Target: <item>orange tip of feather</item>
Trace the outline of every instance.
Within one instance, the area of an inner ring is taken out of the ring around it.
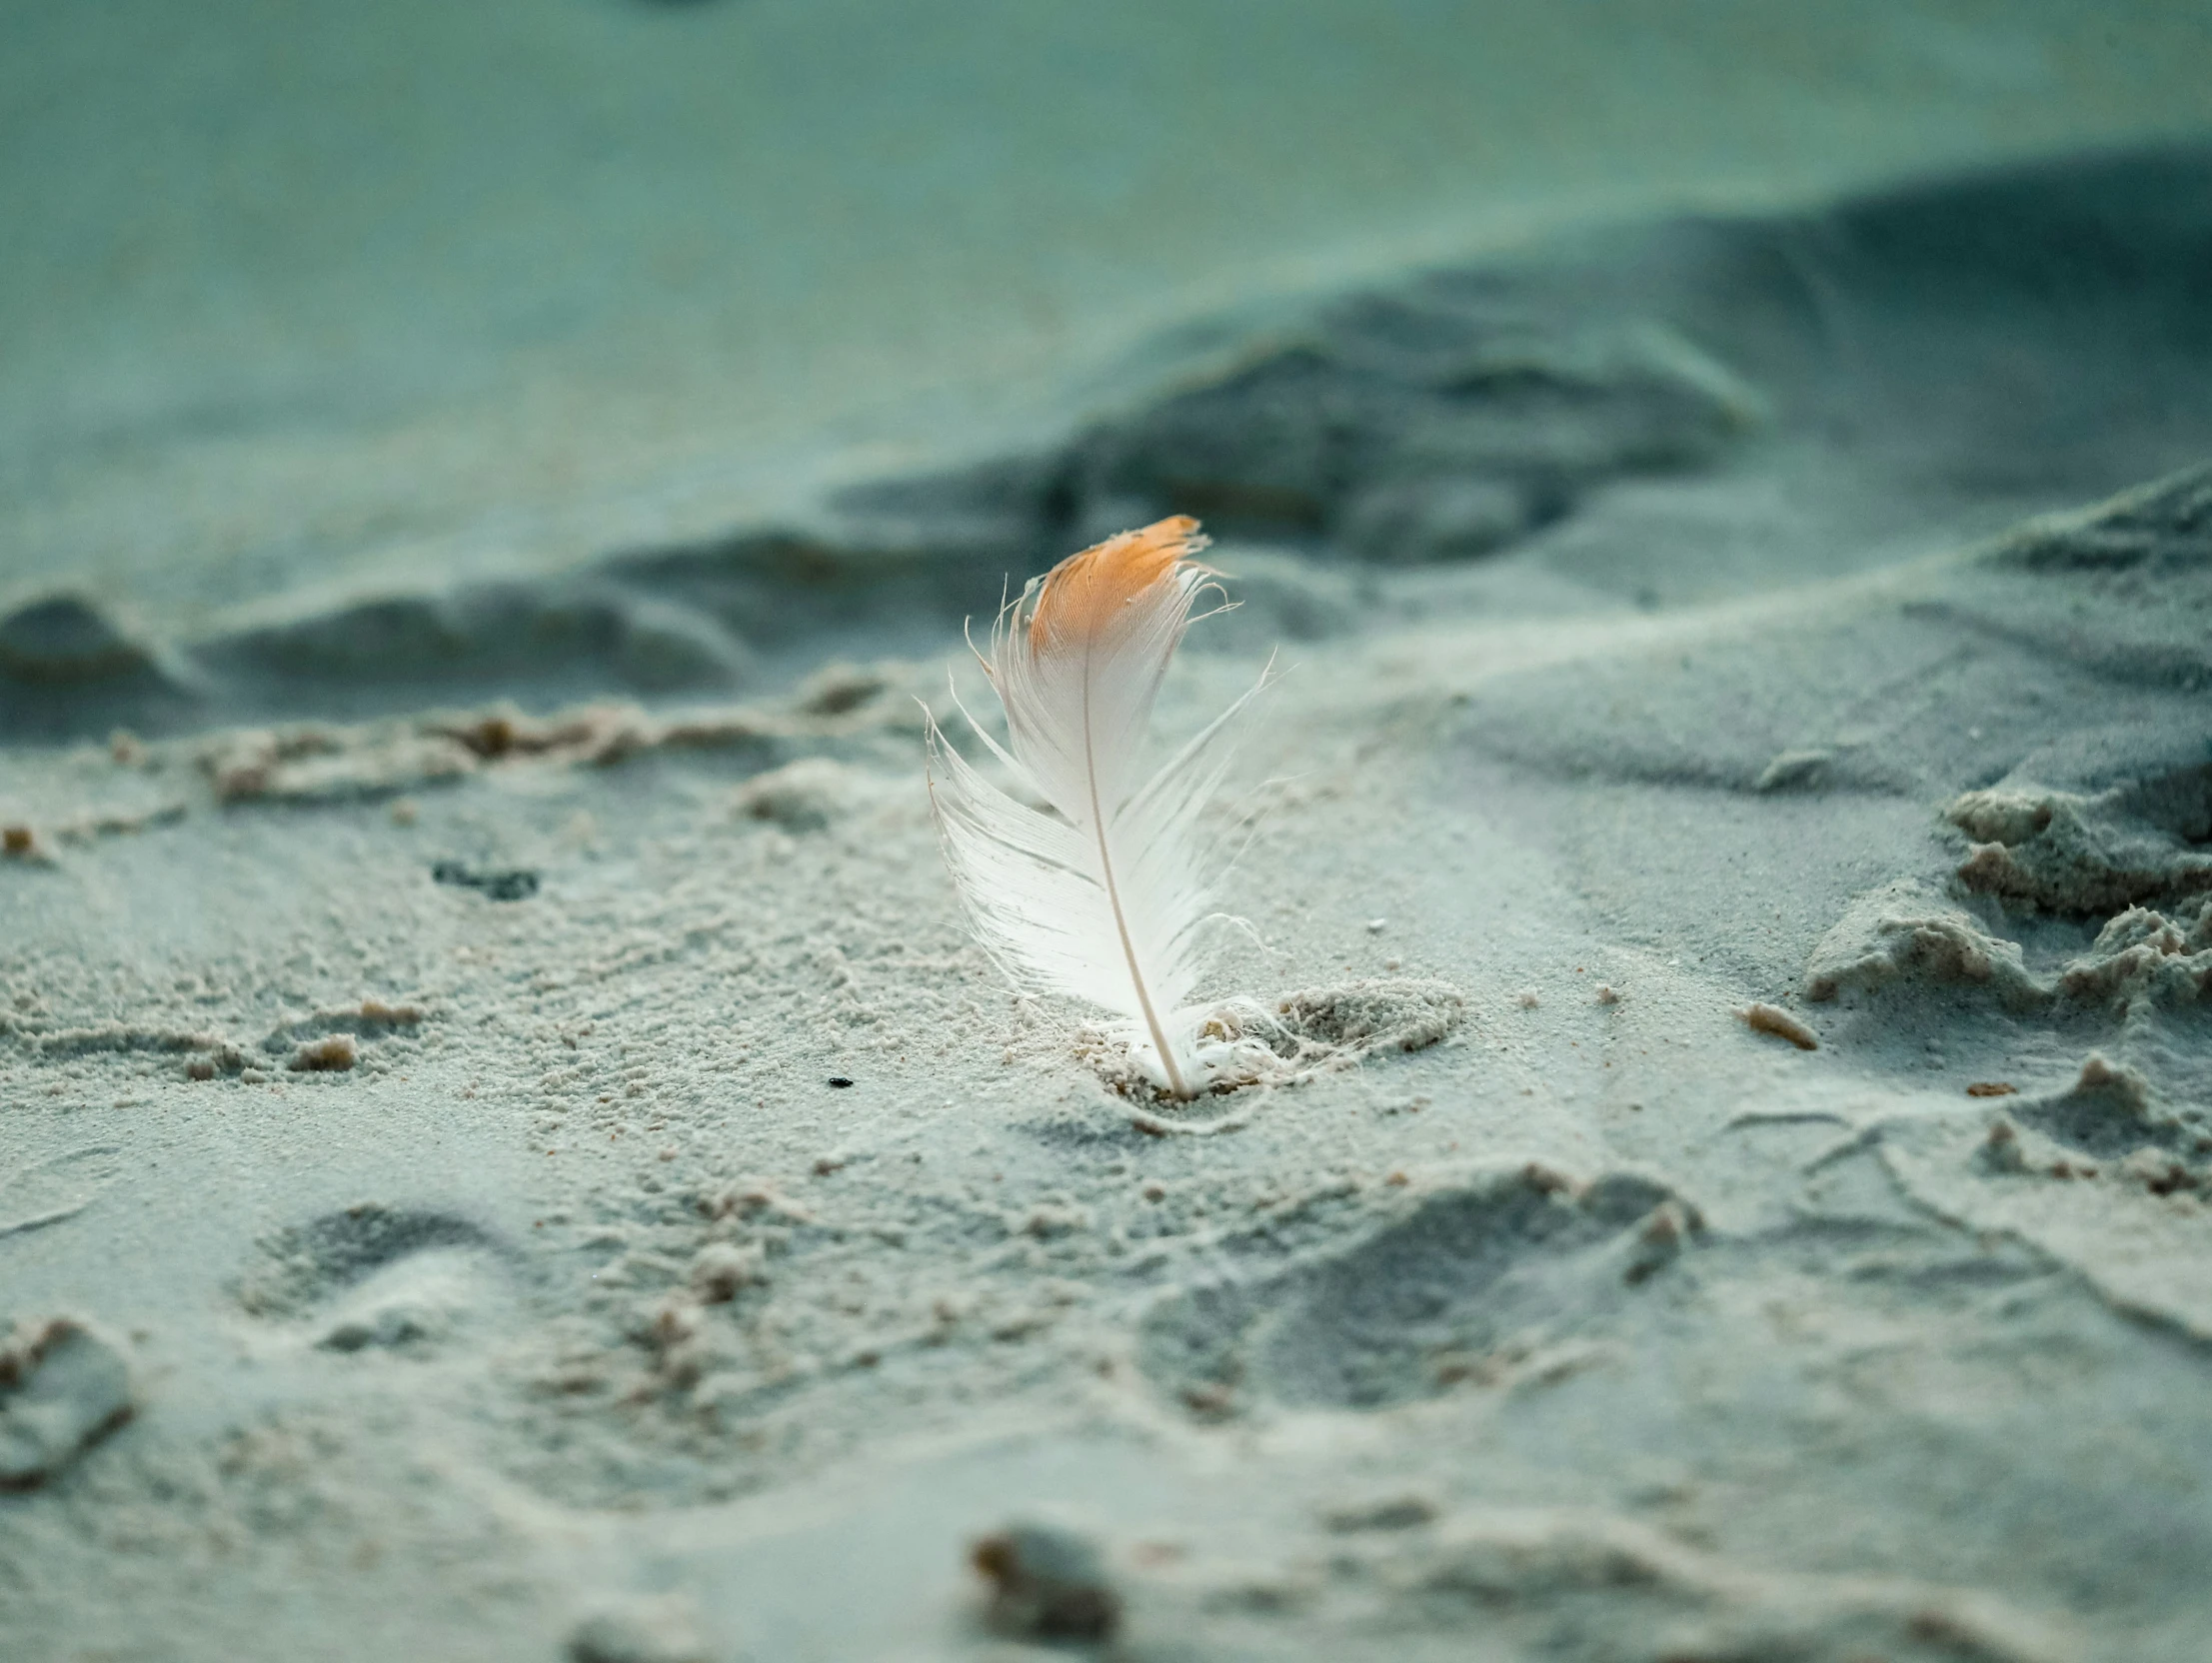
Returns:
[[[1063,560],[1044,579],[1027,625],[1032,655],[1046,653],[1055,642],[1092,636],[1106,628],[1124,607],[1173,575],[1191,557],[1208,545],[1195,518],[1175,515],[1136,530],[1121,533]]]

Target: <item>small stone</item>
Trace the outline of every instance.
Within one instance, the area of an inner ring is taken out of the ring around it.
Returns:
[[[438,861],[432,867],[433,880],[439,883],[476,889],[495,901],[518,901],[536,894],[540,885],[539,872],[529,868],[477,869],[458,861]]]
[[[657,1599],[640,1599],[587,1616],[571,1631],[566,1650],[569,1663],[709,1663],[711,1652],[701,1634],[697,1615],[690,1600],[680,1597],[665,1597]]]
[[[40,1484],[65,1467],[98,1438],[128,1417],[134,1408],[128,1363],[120,1348],[77,1319],[65,1316],[19,1323],[0,1346],[0,1490],[28,1488]]]
[[[976,1543],[970,1555],[973,1566],[994,1585],[989,1619],[1002,1633],[1025,1640],[1096,1642],[1112,1638],[1122,1615],[1122,1600],[1110,1577],[1105,1552],[1091,1535],[1059,1522],[1021,1521]]]

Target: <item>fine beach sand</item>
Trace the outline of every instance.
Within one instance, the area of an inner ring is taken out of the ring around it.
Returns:
[[[86,503],[145,516],[176,490],[86,441],[16,496],[0,670],[0,1657],[138,1659],[1583,1659],[1614,1663],[2196,1663],[2212,1616],[2212,161],[2201,140],[2109,145],[2089,117],[2034,158],[1932,169],[1929,142],[1891,184],[1775,173],[1784,204],[1613,215],[1284,293],[1264,283],[1134,335],[1109,370],[1043,336],[1005,374],[1040,393],[1015,438],[972,399],[931,445],[813,429],[771,512],[734,476],[692,495],[589,479],[506,493],[559,534],[496,563],[447,558],[490,510],[437,484],[384,567],[369,532],[326,569],[261,540],[329,463],[344,499],[473,405],[397,394],[375,437],[209,438],[259,493],[259,530],[77,570]],[[1267,1002],[1312,1065],[1301,1080],[1174,1104],[1127,1093],[1081,1012],[1015,994],[967,935],[939,855],[922,771],[923,709],[989,708],[961,623],[1082,542],[1174,511],[1203,517],[1235,611],[1197,626],[1159,702],[1161,739],[1188,734],[1277,660],[1223,816],[1253,815],[1211,992]],[[692,464],[647,434],[656,481]]]

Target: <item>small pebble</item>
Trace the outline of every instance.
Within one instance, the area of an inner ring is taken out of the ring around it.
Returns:
[[[696,1615],[689,1601],[678,1596],[636,1601],[586,1617],[572,1631],[565,1650],[570,1663],[708,1663],[712,1653],[700,1634]]]
[[[39,1485],[69,1464],[88,1446],[131,1414],[134,1404],[128,1361],[119,1347],[79,1320],[65,1316],[19,1323],[0,1343],[0,1491]]]
[[[517,901],[536,894],[540,885],[539,873],[526,867],[495,870],[478,870],[458,861],[438,861],[432,867],[433,880],[442,884],[476,889],[495,901]]]
[[[1121,1621],[1122,1598],[1110,1579],[1104,1551],[1090,1535],[1060,1523],[1018,1522],[975,1543],[971,1551],[972,1566],[994,1586],[990,1612],[992,1625],[1011,1637],[1049,1641],[1099,1642],[1111,1638]]]

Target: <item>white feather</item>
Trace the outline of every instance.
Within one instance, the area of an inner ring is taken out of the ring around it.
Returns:
[[[1211,574],[1186,558],[1204,546],[1192,521],[1180,518],[1129,533],[1068,559],[1001,611],[984,664],[1006,714],[1009,742],[1003,747],[962,708],[982,744],[1051,806],[1051,813],[1027,806],[990,783],[930,724],[931,791],[946,857],[981,941],[1017,985],[1065,993],[1130,1021],[1140,1038],[1131,1050],[1156,1057],[1160,1083],[1175,1097],[1192,1095],[1194,1026],[1188,1004],[1203,967],[1199,929],[1209,915],[1208,886],[1222,849],[1200,827],[1200,816],[1227,766],[1233,729],[1265,678],[1147,778],[1142,771],[1149,717],[1162,678]]]

